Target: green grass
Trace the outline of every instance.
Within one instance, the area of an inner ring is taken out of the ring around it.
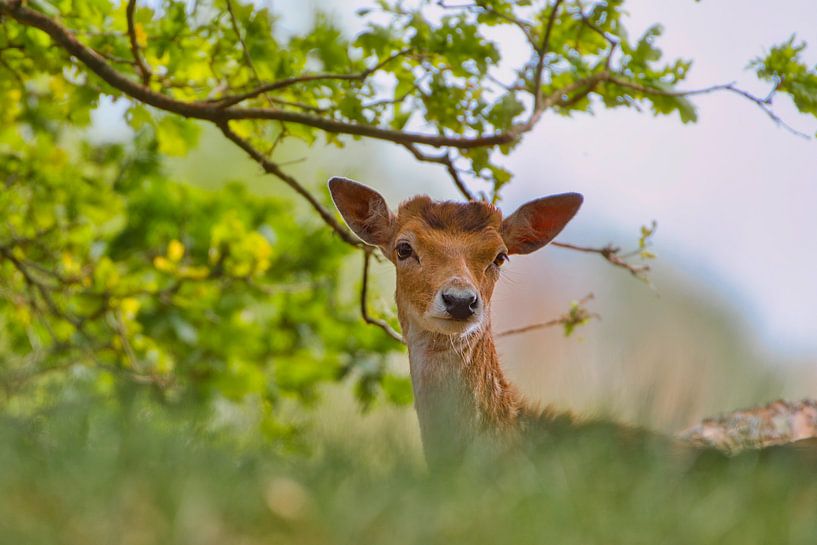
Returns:
[[[761,463],[753,456],[718,467],[689,469],[688,464],[674,464],[660,451],[637,454],[618,452],[603,434],[570,437],[544,450],[534,459],[520,457],[497,460],[473,455],[455,467],[430,473],[387,420],[373,427],[385,431],[377,437],[346,422],[332,433],[311,433],[303,444],[235,438],[234,434],[207,432],[188,412],[167,410],[150,403],[104,404],[87,401],[62,404],[32,416],[4,417],[0,426],[0,543],[17,544],[198,544],[259,543],[292,544],[503,544],[508,543],[609,544],[658,543],[681,544],[814,543],[817,537],[817,479],[814,472],[788,463]],[[359,426],[373,426],[371,419],[361,417]]]

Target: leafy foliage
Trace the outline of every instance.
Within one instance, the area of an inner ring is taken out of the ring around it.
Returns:
[[[817,66],[810,69],[801,59],[801,54],[806,46],[805,42],[797,42],[793,35],[789,40],[777,46],[773,47],[765,57],[755,59],[750,66],[756,69],[759,77],[764,80],[773,82],[776,88],[785,92],[790,95],[799,111],[817,116]]]
[[[0,161],[0,177],[6,188],[0,196],[0,214],[6,219],[0,229],[0,284],[3,288],[0,310],[2,334],[0,380],[8,397],[20,403],[33,397],[43,378],[56,371],[80,372],[96,391],[115,393],[114,383],[124,379],[150,384],[167,400],[259,400],[271,431],[279,431],[275,409],[283,398],[309,402],[319,384],[352,375],[358,383],[361,400],[371,400],[386,372],[386,355],[397,347],[376,330],[360,328],[354,301],[346,298],[338,271],[351,248],[337,243],[321,224],[307,226],[291,212],[293,206],[284,199],[255,197],[237,183],[215,193],[175,183],[164,175],[154,130],[140,131],[132,149],[119,145],[96,145],[39,134],[30,141],[18,138],[4,144]],[[406,380],[391,377],[388,391],[405,402]]]

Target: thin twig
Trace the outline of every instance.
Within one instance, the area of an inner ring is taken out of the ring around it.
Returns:
[[[412,95],[415,91],[422,95],[423,93],[420,85],[428,75],[428,73],[426,73],[413,82],[409,89],[401,95],[390,99],[384,99],[376,100],[363,104],[361,108],[368,109],[373,109],[381,106],[398,104],[403,102]]]
[[[534,104],[534,112],[538,109],[543,97],[541,95],[542,74],[544,67],[545,57],[548,51],[553,26],[562,0],[556,0],[551,10],[541,45],[537,51],[538,55],[537,63],[534,73],[534,86],[533,90]]]
[[[84,334],[83,327],[83,323],[81,319],[66,312],[59,308],[51,295],[52,287],[39,280],[29,271],[28,267],[9,250],[5,248],[0,247],[0,256],[8,260],[23,277],[24,283],[38,293],[52,314],[68,322],[79,332]]]
[[[140,54],[135,25],[134,20],[134,15],[136,4],[136,0],[129,0],[126,8],[127,28],[130,44],[131,52],[142,80],[142,83],[146,86],[149,84],[152,72]]]
[[[111,324],[122,345],[124,353],[128,360],[130,366],[134,371],[138,371],[140,366],[138,360],[129,340],[122,318],[121,311],[117,309],[112,312],[110,318],[113,323]]]
[[[498,333],[494,333],[494,337],[496,338],[514,335],[528,332],[539,329],[548,328],[563,324],[563,318],[558,318],[544,322],[540,322],[517,328],[508,329]]]
[[[644,275],[652,269],[649,265],[635,265],[624,260],[620,254],[621,250],[618,246],[609,245],[602,247],[589,247],[554,241],[549,244],[553,246],[580,252],[585,253],[594,253],[599,255],[614,266],[622,268],[628,271],[635,277],[644,280]]]
[[[610,74],[607,70],[603,70],[576,81],[562,88],[557,89],[541,99],[538,106],[534,110],[526,123],[514,126],[508,132],[515,132],[518,136],[529,131],[536,125],[546,110],[556,106],[563,107],[569,106],[576,102],[575,97],[571,98],[572,93],[583,90],[582,98],[594,90],[600,83],[609,79]]]
[[[612,37],[606,32],[593,23],[588,16],[584,12],[584,4],[580,1],[576,3],[580,6],[578,12],[584,26],[586,26],[599,35],[609,43],[612,50],[619,44],[618,40]]]
[[[811,139],[810,135],[796,129],[789,125],[770,108],[771,100],[781,83],[776,83],[771,92],[764,98],[758,97],[736,86],[735,82],[710,86],[702,89],[683,91],[668,91],[640,84],[611,75],[606,79],[611,83],[646,94],[673,97],[686,97],[711,93],[719,91],[727,91],[746,98],[755,104],[777,125],[797,136],[806,139]]]
[[[396,341],[403,343],[405,342],[402,336],[389,325],[388,323],[381,319],[374,318],[369,315],[367,302],[368,298],[369,266],[372,249],[367,247],[362,250],[364,255],[363,262],[362,281],[360,295],[360,310],[363,321],[368,324],[373,325],[380,328]]]
[[[11,75],[17,83],[21,91],[25,90],[25,83],[21,75],[10,65],[6,61],[0,53],[0,66],[4,67]]]
[[[252,59],[248,48],[239,26],[233,7],[232,0],[226,0],[226,4],[231,23],[232,28],[238,39],[241,46],[243,55],[255,79],[256,83],[260,83],[261,79]],[[274,102],[267,97],[269,104],[273,107]]]
[[[521,327],[505,330],[494,335],[496,338],[525,333],[536,330],[560,325],[571,328],[584,323],[592,319],[600,319],[599,314],[590,312],[583,307],[586,303],[594,298],[594,294],[590,293],[579,301],[572,304],[571,308],[568,312],[557,318],[544,322],[536,323]]]
[[[248,92],[237,95],[223,97],[214,101],[222,108],[226,108],[256,97],[262,94],[292,86],[297,84],[318,81],[330,80],[343,81],[362,81],[394,60],[412,51],[407,48],[393,54],[377,64],[358,73],[350,74],[311,74],[294,77],[264,84]]]
[[[325,113],[331,110],[328,108],[323,108],[302,103],[298,102],[290,101],[271,96],[265,95],[267,99],[270,104],[279,104],[279,105],[292,107],[315,113]]]
[[[474,194],[469,190],[455,165],[449,153],[441,155],[429,155],[422,152],[415,146],[409,143],[403,144],[403,146],[412,153],[415,158],[420,161],[441,164],[445,166],[453,182],[462,195],[469,201],[473,201],[477,200]]]
[[[472,4],[464,4],[460,5],[448,4],[443,0],[438,0],[437,4],[444,9],[461,9],[472,10],[477,9],[481,10],[518,27],[524,34],[531,45],[535,47],[535,40],[532,32],[530,23],[512,16],[504,14],[493,8],[478,1]]]

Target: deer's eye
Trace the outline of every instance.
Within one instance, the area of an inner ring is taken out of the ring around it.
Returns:
[[[405,242],[400,242],[396,247],[396,252],[398,259],[403,260],[407,259],[413,255],[413,249],[409,244]]]
[[[508,255],[504,252],[500,252],[496,257],[493,262],[497,267],[501,267],[504,264],[509,260]]]

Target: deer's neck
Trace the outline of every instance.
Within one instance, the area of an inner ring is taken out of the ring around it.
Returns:
[[[409,323],[403,326],[409,351],[410,368],[418,417],[425,451],[430,462],[458,457],[470,445],[480,439],[496,440],[503,444],[512,443],[516,436],[521,405],[520,398],[502,372],[489,326],[466,337],[456,338],[414,329]]]

